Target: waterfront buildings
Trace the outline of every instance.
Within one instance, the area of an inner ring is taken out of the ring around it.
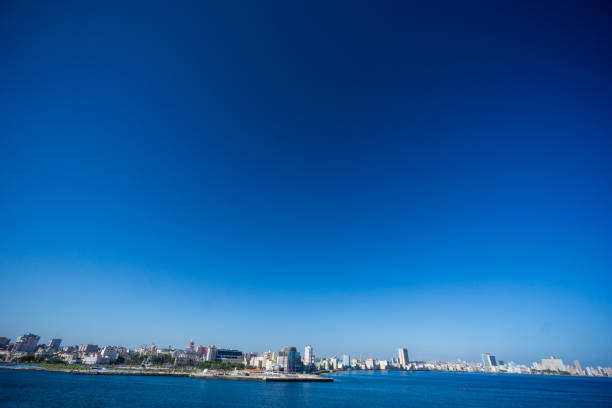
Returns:
[[[329,365],[331,370],[336,370],[339,368],[338,365],[338,359],[335,357],[333,357],[329,359]]]
[[[265,368],[265,361],[264,356],[252,355],[247,361],[249,362],[245,365],[247,366],[258,370],[264,370]]]
[[[401,368],[406,368],[409,362],[409,358],[408,351],[406,348],[400,348],[398,349],[399,359],[399,363]]]
[[[237,363],[243,362],[244,357],[244,353],[242,351],[229,349],[219,349],[214,346],[208,346],[206,350],[206,356],[205,361],[209,361],[232,362]]]
[[[374,370],[376,368],[376,364],[374,359],[372,358],[367,358],[365,362],[365,365],[366,369],[370,370]]]
[[[217,351],[215,346],[208,346],[206,352],[206,356],[205,360],[208,361],[215,361],[216,355],[216,351]]]
[[[304,364],[305,366],[309,366],[313,364],[314,363],[312,350],[312,346],[311,345],[307,345],[305,346],[304,359]]]
[[[105,357],[112,361],[116,360],[119,356],[119,354],[117,348],[112,346],[106,346],[102,348],[101,353],[100,351],[101,356]]]
[[[10,342],[10,338],[4,337],[0,337],[0,349],[4,349],[7,348]]]
[[[497,362],[495,356],[489,353],[485,353],[481,355],[483,364],[484,367],[489,368],[497,366]]]
[[[53,363],[62,360],[67,363],[93,365],[115,364],[148,367],[184,366],[188,370],[195,370],[199,363],[203,361],[230,363],[239,363],[235,367],[239,368],[243,362],[245,368],[278,372],[291,372],[341,370],[390,370],[470,372],[492,372],[504,374],[574,375],[579,376],[612,377],[612,367],[582,367],[578,360],[574,360],[573,366],[556,357],[545,358],[530,365],[518,364],[511,361],[506,364],[489,353],[482,354],[482,363],[470,362],[460,360],[448,362],[441,361],[409,362],[407,348],[398,348],[398,357],[392,359],[352,358],[346,353],[341,357],[315,358],[310,345],[305,346],[303,361],[295,347],[287,346],[278,353],[268,351],[261,354],[210,346],[196,348],[192,341],[184,350],[170,348],[160,349],[153,345],[132,350],[125,347],[108,345],[100,348],[94,344],[84,344],[76,346],[61,346],[62,339],[56,338],[50,339],[47,344],[38,345],[39,336],[28,333],[19,337],[12,346],[8,337],[0,337],[0,360],[14,362],[47,361]],[[210,369],[214,370],[216,365],[212,364]]]
[[[95,353],[90,355],[82,357],[82,364],[90,365],[101,364],[106,364],[110,363],[110,359],[98,353]]]
[[[80,361],[76,355],[72,353],[64,352],[57,356],[67,364],[75,364],[79,362],[81,362]]]
[[[23,352],[27,353],[36,351],[37,346],[40,339],[40,337],[36,335],[31,333],[27,333],[17,338],[13,347],[13,351],[19,352]]]
[[[243,352],[238,350],[226,349],[217,349],[216,354],[215,361],[228,362],[239,363],[243,361]]]
[[[293,372],[297,371],[302,368],[300,355],[296,348],[291,346],[286,346],[278,353],[278,357],[277,362],[279,366],[283,371],[288,372]]]
[[[542,370],[557,371],[567,371],[566,366],[564,365],[562,360],[553,356],[549,357],[551,358],[545,359],[541,359],[541,364],[540,366]]]
[[[62,340],[63,339],[55,338],[51,338],[48,343],[47,345],[47,349],[50,351],[55,352],[59,350]]]
[[[584,372],[578,360],[574,360],[574,363],[577,375],[584,375]]]
[[[278,365],[277,364],[277,358],[276,353],[270,350],[263,354],[263,369],[267,370],[268,371],[273,370],[274,366]]]
[[[83,344],[79,345],[78,351],[82,353],[93,353],[98,351],[98,345],[92,344]]]

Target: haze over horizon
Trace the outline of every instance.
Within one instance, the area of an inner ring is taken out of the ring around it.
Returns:
[[[254,352],[311,344],[317,356],[346,354],[388,358],[405,346],[413,359],[477,360],[489,351],[505,361],[528,362],[553,355],[587,364],[612,365],[612,215],[612,75],[610,8],[605,2],[540,2],[521,6],[510,2],[360,3],[315,4],[311,2],[211,3],[106,2],[98,4],[5,1],[0,7],[0,239],[0,336],[16,337],[26,332],[63,338],[64,342],[185,347],[188,340]]]

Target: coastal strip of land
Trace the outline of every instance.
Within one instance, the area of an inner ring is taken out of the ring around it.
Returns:
[[[313,374],[276,374],[235,372],[229,373],[177,372],[172,372],[161,370],[151,370],[93,369],[76,369],[54,368],[36,366],[6,365],[0,365],[1,369],[45,371],[69,373],[76,375],[108,375],[131,376],[153,376],[184,377],[221,380],[251,381],[272,382],[332,382],[335,380],[330,377],[325,377]]]

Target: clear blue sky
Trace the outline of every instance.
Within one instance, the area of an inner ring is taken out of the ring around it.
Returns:
[[[415,359],[478,359],[481,352],[494,352],[500,359],[524,362],[553,354],[587,363],[612,364],[612,193],[612,73],[610,9],[597,2],[514,4],[499,2],[398,3],[258,2],[83,3],[3,1],[0,10],[0,334],[13,338],[29,330],[44,337],[59,336],[69,343],[186,345],[187,341],[257,351],[312,344],[316,353],[391,357],[403,345]]]

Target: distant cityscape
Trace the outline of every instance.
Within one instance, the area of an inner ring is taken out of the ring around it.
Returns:
[[[506,363],[490,353],[482,353],[482,362],[470,362],[459,360],[451,362],[435,361],[411,361],[407,349],[402,347],[397,350],[397,356],[387,360],[344,354],[340,357],[316,357],[312,345],[305,345],[303,357],[295,346],[284,347],[278,352],[270,350],[262,353],[220,348],[213,345],[197,345],[191,340],[184,350],[170,346],[163,348],[153,344],[149,346],[132,349],[123,346],[88,344],[62,346],[62,338],[51,338],[46,344],[39,344],[40,336],[28,333],[17,338],[13,344],[8,337],[0,337],[0,362],[9,363],[39,363],[75,366],[126,366],[146,368],[164,367],[168,368],[226,370],[230,369],[264,373],[324,373],[351,370],[386,370],[431,371],[486,373],[583,376],[596,377],[612,377],[612,367],[590,366],[583,368],[578,360],[574,360],[572,364],[565,364],[561,358],[556,357],[544,358],[529,365],[516,364],[511,361]]]

